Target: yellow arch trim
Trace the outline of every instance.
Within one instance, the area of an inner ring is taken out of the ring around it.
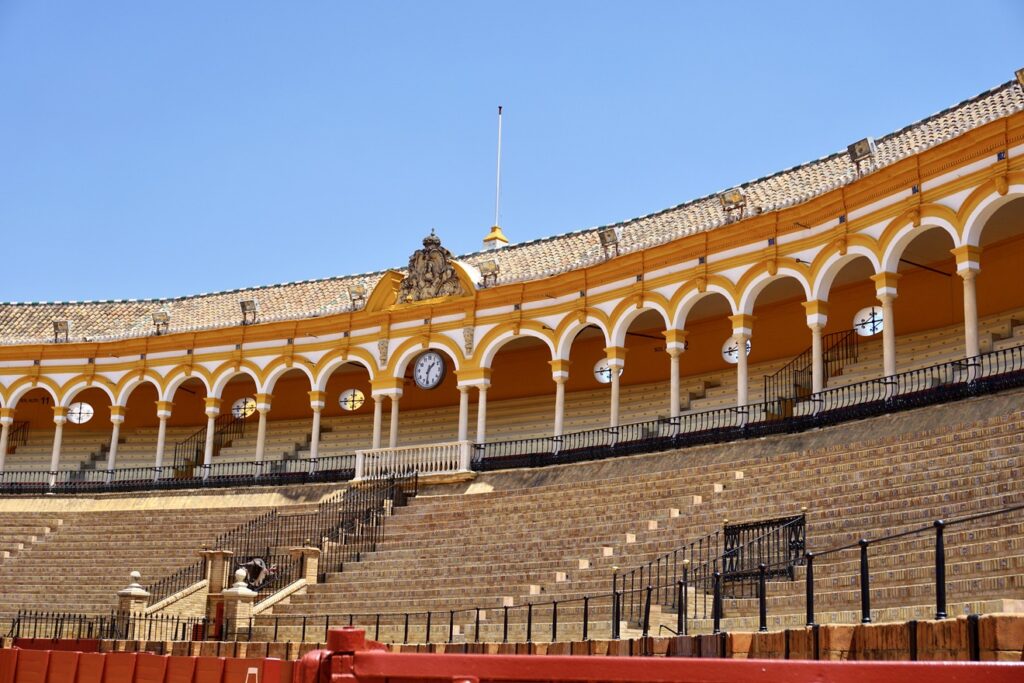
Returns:
[[[461,348],[451,339],[445,335],[439,334],[430,335],[422,334],[417,334],[402,342],[389,357],[389,362],[384,374],[390,377],[397,377],[397,364],[408,351],[418,346],[425,349],[433,345],[442,346],[456,362],[459,370],[469,369]]]
[[[495,340],[512,331],[514,335],[495,349],[495,355],[506,343],[521,335],[517,330],[527,329],[536,332],[550,343],[549,350],[557,349],[557,340],[554,330],[536,320],[524,320],[520,322],[507,322],[499,324],[484,334],[479,343],[475,345],[474,354],[471,359],[473,365],[478,368],[483,367],[482,363],[486,353]]]

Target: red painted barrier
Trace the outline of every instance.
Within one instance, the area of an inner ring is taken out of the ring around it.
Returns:
[[[441,682],[450,683],[510,683],[519,681],[562,683],[648,683],[674,681],[685,683],[861,683],[875,681],[907,683],[1019,683],[1024,680],[1024,664],[977,662],[834,662],[633,657],[424,654],[389,653],[383,645],[366,640],[362,629],[332,629],[328,639],[328,649],[309,652],[296,665],[276,659],[245,659],[214,657],[178,657],[145,653],[86,653],[18,649],[0,650],[0,683],[385,683]]]

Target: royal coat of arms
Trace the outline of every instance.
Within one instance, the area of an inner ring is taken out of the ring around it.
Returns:
[[[408,273],[401,283],[398,300],[400,304],[442,297],[463,295],[465,293],[453,263],[452,254],[442,246],[440,238],[433,232],[423,240],[423,248],[414,252],[409,261]]]

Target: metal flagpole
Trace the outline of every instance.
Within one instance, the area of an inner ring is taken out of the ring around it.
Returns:
[[[501,171],[501,159],[502,115],[502,106],[498,105],[498,129],[497,152],[496,190],[495,213],[494,226],[499,226],[500,212]]]

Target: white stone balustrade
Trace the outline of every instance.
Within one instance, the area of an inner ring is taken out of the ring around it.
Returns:
[[[469,440],[444,443],[402,447],[356,450],[355,480],[416,471],[421,475],[442,474],[469,471],[473,443]]]

